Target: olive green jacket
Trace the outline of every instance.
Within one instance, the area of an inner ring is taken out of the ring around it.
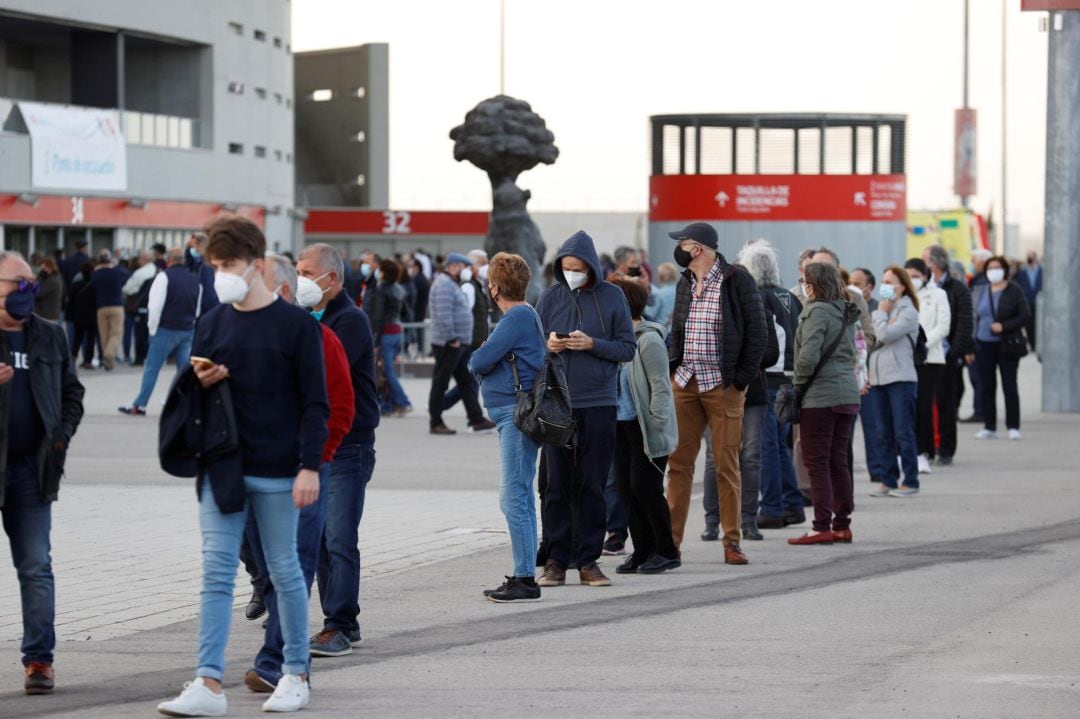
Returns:
[[[805,408],[818,408],[860,404],[860,392],[856,381],[854,369],[856,360],[854,343],[856,308],[840,299],[825,301],[808,301],[801,314],[795,338],[794,384],[800,389],[805,386],[821,356],[836,338],[838,332],[843,331],[844,337],[803,396],[801,406]]]

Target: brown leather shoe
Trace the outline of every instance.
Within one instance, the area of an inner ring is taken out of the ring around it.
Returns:
[[[566,571],[554,560],[549,560],[546,564],[543,572],[537,580],[537,584],[542,587],[546,587],[563,586],[565,582]]]
[[[54,670],[51,664],[40,662],[32,662],[25,666],[25,681],[24,686],[26,695],[34,695],[51,694],[54,688],[55,680]]]
[[[579,568],[580,584],[588,586],[601,587],[611,585],[610,579],[603,573],[595,562]]]
[[[725,563],[732,565],[745,565],[750,563],[738,544],[725,545],[724,549]]]

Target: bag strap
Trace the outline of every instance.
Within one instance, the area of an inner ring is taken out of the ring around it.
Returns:
[[[516,357],[513,352],[507,354],[507,359],[510,364],[513,375],[516,393],[521,393],[523,390],[520,382],[519,375],[516,365]]]
[[[824,365],[836,350],[846,331],[846,312],[842,320],[840,330],[836,338],[820,357],[812,373],[805,384],[802,385],[800,392],[804,395],[814,381]]]

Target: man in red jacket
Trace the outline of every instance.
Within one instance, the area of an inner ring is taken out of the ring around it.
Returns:
[[[355,412],[353,387],[347,358],[343,345],[331,329],[321,323],[328,401],[330,408],[328,423],[329,436],[323,448],[319,500],[301,510],[297,532],[297,548],[301,566],[310,595],[318,560],[318,555],[325,519],[328,493],[326,489],[329,465],[342,440],[352,426]],[[256,658],[254,667],[245,674],[245,685],[254,692],[272,692],[281,676],[283,641],[277,614],[272,587],[267,579],[262,588],[262,600],[269,613],[263,646]],[[267,253],[263,278],[266,285],[276,293],[282,302],[295,303],[297,280],[296,269],[286,257]],[[267,573],[258,549],[257,526],[249,520],[247,542],[253,548],[260,575],[266,577]]]

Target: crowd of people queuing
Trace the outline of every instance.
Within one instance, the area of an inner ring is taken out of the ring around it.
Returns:
[[[309,245],[296,257],[268,252],[262,231],[247,219],[225,214],[179,247],[156,246],[123,262],[108,250],[47,259],[0,251],[0,503],[23,598],[25,689],[32,694],[52,692],[55,600],[49,550],[50,504],[56,499],[66,451],[83,415],[79,370],[113,369],[118,361],[143,366],[139,393],[119,412],[142,417],[166,361],[177,367],[161,418],[160,460],[167,472],[196,477],[204,569],[195,679],[157,708],[168,716],[219,716],[228,710],[222,686],[236,568],[242,559],[253,582],[247,618],[266,617],[264,644],[244,679],[249,690],[268,693],[266,711],[296,711],[309,703],[311,657],[342,657],[361,641],[359,524],[376,462],[375,437],[381,418],[407,415],[414,407],[395,371],[399,354],[416,351],[426,330],[434,365],[427,407],[432,437],[455,435],[443,414],[460,400],[471,432],[499,434],[499,499],[511,540],[513,572],[483,595],[497,603],[540,600],[541,589],[564,585],[572,568],[586,587],[611,585],[598,561],[602,555],[625,555],[615,573],[653,575],[679,568],[698,454],[706,447],[705,541],[721,541],[725,564],[749,564],[743,541],[761,541],[767,531],[806,523],[806,507],[814,509],[811,528],[790,545],[851,543],[855,502],[854,429],[861,422],[871,497],[914,498],[923,476],[955,462],[958,421],[979,421],[981,441],[997,437],[996,385],[1001,376],[1009,439],[1021,439],[1017,365],[1036,343],[1032,307],[1043,280],[1035,256],[1019,269],[1003,257],[977,250],[970,276],[937,244],[901,264],[848,270],[829,247],[809,248],[798,257],[798,283],[785,290],[775,250],[765,239],[748,242],[729,262],[711,225],[698,222],[672,233],[672,260],[653,268],[642,251],[625,246],[603,256],[583,230],[566,239],[545,270],[546,290],[532,299],[530,265],[518,255],[479,251],[385,257],[367,251],[350,262],[328,244]],[[577,430],[571,447],[544,443],[521,429],[516,405],[543,377],[562,376]],[[318,582],[323,628],[308,638],[308,597]],[[976,415],[958,420],[965,368],[970,372]],[[794,391],[797,425],[779,406]]]

